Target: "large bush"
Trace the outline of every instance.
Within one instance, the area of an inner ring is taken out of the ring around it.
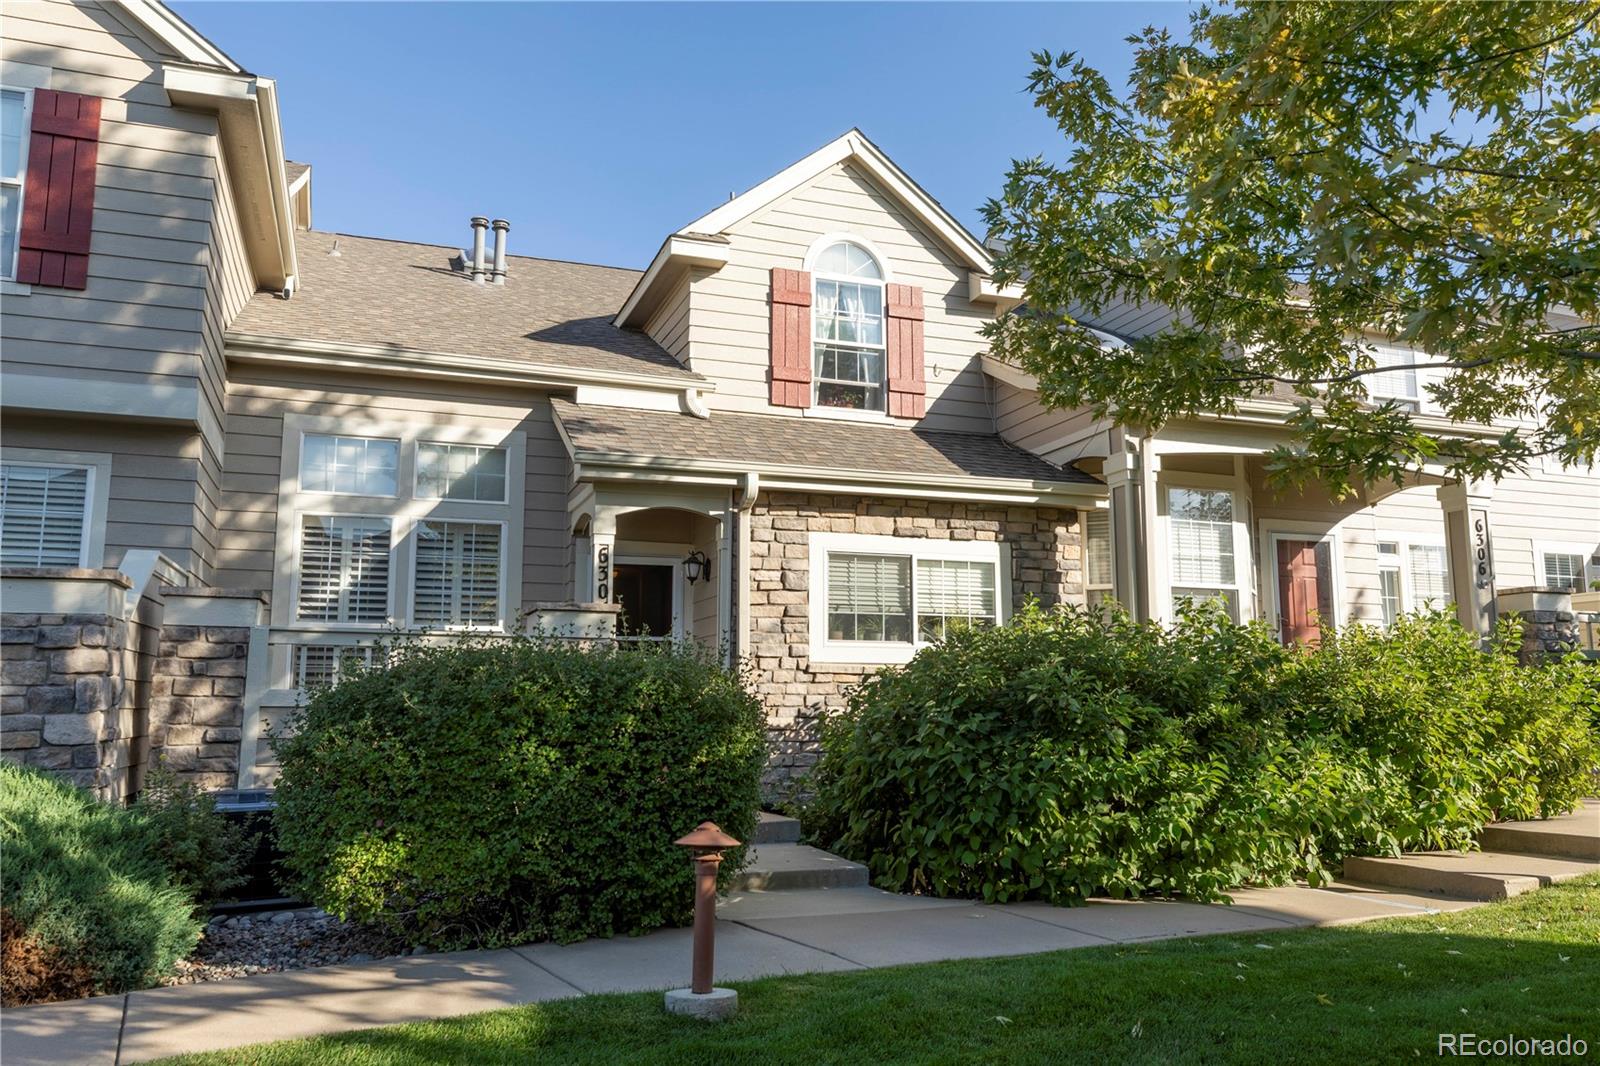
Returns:
[[[362,672],[314,696],[278,743],[282,764],[276,819],[278,840],[297,890],[321,906],[438,947],[485,945],[639,932],[689,919],[692,865],[672,841],[708,818],[743,840],[753,831],[765,751],[762,710],[737,677],[691,646],[585,649],[561,642],[518,640],[399,648],[387,668]],[[730,874],[743,856],[735,853],[722,869]]]
[[[99,803],[88,793],[41,771],[0,761],[0,934],[5,940],[0,967],[0,990],[6,1005],[126,991],[148,986],[194,946],[201,932],[192,897],[177,884],[156,853],[149,824],[140,812]]]
[[[918,655],[906,668],[873,675],[854,693],[848,710],[826,723],[812,815],[818,838],[870,866],[876,882],[888,888],[999,900],[1035,897],[1070,903],[1093,893],[1216,896],[1229,886],[1301,876],[1319,882],[1345,853],[1463,844],[1491,817],[1526,817],[1569,808],[1589,783],[1600,752],[1587,721],[1597,697],[1595,670],[1569,661],[1532,669],[1516,665],[1510,628],[1486,655],[1456,623],[1438,614],[1406,619],[1390,633],[1358,628],[1328,635],[1317,652],[1286,651],[1263,627],[1234,625],[1218,608],[1195,608],[1171,628],[1076,609],[1049,613],[1029,606],[1008,627],[965,630]]]

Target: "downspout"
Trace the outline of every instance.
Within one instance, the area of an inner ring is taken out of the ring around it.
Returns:
[[[745,621],[749,610],[749,590],[748,565],[750,537],[747,517],[753,509],[760,492],[760,478],[758,472],[750,471],[743,474],[733,510],[730,514],[731,528],[730,535],[733,564],[731,568],[729,666],[736,670],[749,653],[749,637]]]

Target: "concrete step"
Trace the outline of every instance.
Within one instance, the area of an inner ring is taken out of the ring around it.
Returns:
[[[782,844],[797,843],[800,838],[801,825],[799,819],[761,810],[753,844],[757,845],[768,844]]]
[[[1410,854],[1400,857],[1350,857],[1344,861],[1344,879],[1359,884],[1389,886],[1465,899],[1493,901],[1510,898],[1540,887],[1600,871],[1600,862],[1496,852],[1432,852]]]
[[[1555,856],[1600,862],[1600,799],[1587,799],[1579,810],[1573,813],[1548,819],[1499,823],[1485,828],[1479,838],[1480,847],[1487,851],[1492,851]]]
[[[738,892],[836,888],[864,886],[868,884],[868,872],[866,867],[807,845],[785,843],[759,845],[751,849],[749,863],[735,878],[727,891]]]

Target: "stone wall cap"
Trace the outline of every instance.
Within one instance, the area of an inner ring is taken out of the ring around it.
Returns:
[[[1571,595],[1573,591],[1567,588],[1544,585],[1534,585],[1497,589],[1496,596],[1520,594],[1540,594]]]
[[[544,601],[533,603],[531,610],[535,612],[550,611],[587,611],[616,613],[620,611],[620,604],[604,602]]]
[[[0,579],[30,579],[86,581],[102,581],[111,583],[125,589],[133,588],[133,580],[119,570],[106,568],[0,567]]]
[[[162,596],[185,596],[211,598],[251,599],[261,603],[267,603],[270,597],[263,590],[239,588],[223,588],[163,585],[161,589]]]

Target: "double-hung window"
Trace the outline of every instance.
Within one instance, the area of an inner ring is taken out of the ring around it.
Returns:
[[[921,646],[944,639],[958,627],[1000,624],[1006,617],[1004,585],[1007,575],[1004,546],[996,542],[956,542],[874,535],[818,533],[811,536],[812,660],[826,662],[904,662]]]
[[[86,550],[93,472],[86,466],[7,462],[0,464],[0,565],[22,567],[76,567],[87,565]]]
[[[25,182],[26,155],[29,142],[29,93],[20,90],[4,89],[0,91],[0,278],[9,279],[15,277],[23,194]]]
[[[884,317],[885,286],[882,270],[876,259],[857,244],[839,241],[821,252],[813,267],[813,401],[816,406],[878,412],[885,411],[886,351]]]
[[[1579,545],[1535,544],[1539,584],[1544,587],[1576,592],[1588,592],[1590,579],[1600,579],[1600,549],[1586,549]]]
[[[1171,487],[1167,490],[1169,555],[1171,594],[1174,605],[1183,600],[1197,601],[1221,598],[1226,600],[1229,613],[1239,619],[1240,574],[1243,568],[1237,558],[1235,501],[1233,493],[1227,490]]]
[[[1374,363],[1380,369],[1367,376],[1368,394],[1376,403],[1391,401],[1407,411],[1415,412],[1420,409],[1420,395],[1416,365],[1420,354],[1400,349],[1380,348],[1373,352]]]
[[[1110,514],[1107,509],[1083,510],[1084,570],[1085,591],[1090,605],[1112,599],[1114,579],[1113,547]]]

